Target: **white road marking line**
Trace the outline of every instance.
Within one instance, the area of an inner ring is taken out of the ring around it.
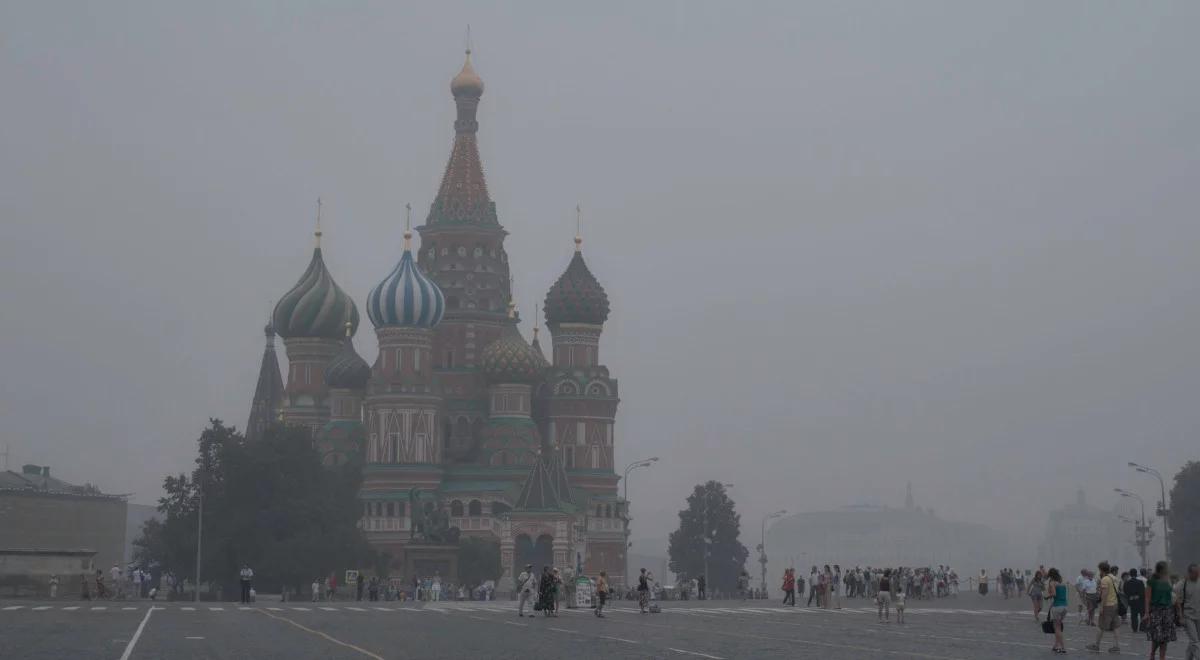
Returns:
[[[241,606],[243,607],[239,607],[238,609],[244,611],[250,610],[254,609],[250,607]]]
[[[371,609],[378,611],[392,611],[392,609],[391,608],[381,607],[372,607]]]
[[[602,635],[598,635],[598,637],[605,639],[633,644],[641,644],[637,641],[616,637]]]
[[[138,609],[139,608],[133,607],[123,607],[122,610],[125,611],[134,611]]]
[[[509,621],[505,621],[504,624],[524,627],[528,627],[528,624],[517,622]]]
[[[34,611],[42,611],[51,609],[52,606],[38,606],[31,609]]]
[[[553,627],[549,627],[548,629],[555,631],[571,634],[575,633],[576,632],[572,630]]]
[[[201,640],[206,639],[202,636],[185,636],[185,639],[192,640]]]
[[[273,611],[283,611],[283,609],[282,608],[274,607],[269,607],[266,609]]]
[[[12,611],[22,609],[25,607],[23,606],[17,605],[19,606],[14,606],[4,607],[3,610],[6,611]]]
[[[186,606],[181,608],[182,611],[195,611],[195,607]]]
[[[362,608],[356,607],[348,607],[345,609],[361,612],[366,612],[367,610]],[[272,609],[274,608],[270,608],[268,609]]]
[[[323,638],[331,642],[358,652],[374,660],[385,660],[384,658],[361,647],[343,641],[333,637],[325,633],[302,625],[285,617],[278,616],[262,610],[258,610],[263,614],[274,619],[282,621],[300,629]]]
[[[210,612],[211,611],[223,611],[225,607],[209,607]]]
[[[96,607],[91,607],[91,610],[96,611],[100,611],[107,610],[107,606],[94,606]]]
[[[120,659],[121,660],[129,660],[133,650],[154,610],[157,608],[149,607],[144,617],[135,632],[133,636],[129,641]]]
[[[326,611],[338,611],[337,608],[327,607],[319,607],[319,609]]]
[[[449,614],[449,611],[445,609],[433,607],[427,607],[426,610],[431,611],[438,612],[444,614]]]
[[[668,647],[668,650],[673,651],[679,653],[697,656],[707,658],[714,660],[725,660],[718,656],[692,651],[685,650],[676,648],[672,648]]]
[[[294,611],[311,611],[310,608],[302,607],[291,607],[290,609]]]
[[[79,609],[79,606],[71,606],[62,608],[65,611],[74,611]]]

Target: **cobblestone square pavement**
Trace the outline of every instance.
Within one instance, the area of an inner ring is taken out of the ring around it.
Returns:
[[[965,594],[956,598],[910,603],[905,624],[879,624],[868,600],[847,600],[841,610],[781,607],[774,601],[668,602],[658,614],[640,614],[634,602],[616,601],[601,620],[589,610],[563,610],[558,617],[517,617],[515,602],[386,603],[378,602],[215,604],[127,602],[0,602],[0,658],[26,660],[60,658],[132,660],[235,659],[393,659],[508,658],[524,660],[574,658],[703,658],[722,660],[770,658],[921,658],[931,660],[1011,659],[1050,656],[1051,638],[1042,633],[1024,599],[1007,601]],[[1079,624],[1073,613],[1068,621],[1067,640],[1071,654],[1093,655],[1083,648],[1092,641],[1095,629]],[[1149,648],[1142,635],[1130,635],[1126,626],[1121,636],[1123,657],[1146,657]],[[1183,658],[1185,643],[1176,643],[1169,657]]]

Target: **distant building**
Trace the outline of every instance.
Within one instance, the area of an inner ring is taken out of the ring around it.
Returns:
[[[1050,513],[1044,538],[1038,549],[1038,563],[1056,567],[1065,575],[1075,575],[1083,567],[1093,568],[1103,559],[1122,567],[1136,567],[1139,563],[1135,547],[1131,542],[1132,531],[1130,526],[1120,521],[1117,510],[1105,510],[1087,504],[1084,491],[1079,489],[1075,501]]]
[[[57,574],[60,579],[60,592],[77,589],[79,574],[97,568],[104,568],[123,561],[125,552],[127,506],[125,496],[106,494],[91,485],[77,486],[51,477],[49,467],[25,465],[20,473],[9,471],[0,472],[0,595],[42,594],[47,590],[50,574]]]
[[[950,566],[965,578],[985,567],[991,572],[1005,566],[1014,566],[1020,561],[1011,542],[1003,533],[980,524],[947,521],[936,516],[932,509],[920,509],[913,504],[910,491],[904,508],[858,505],[827,511],[801,513],[781,519],[767,531],[766,541],[768,560],[768,583],[782,572],[783,568],[793,564],[807,576],[807,570],[811,565],[839,564],[843,567]],[[752,553],[750,561],[758,558]]]

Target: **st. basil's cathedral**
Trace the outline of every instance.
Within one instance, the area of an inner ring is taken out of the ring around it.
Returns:
[[[443,178],[424,225],[417,227],[421,247],[414,252],[411,230],[405,229],[403,251],[394,267],[366,296],[366,311],[378,339],[379,353],[370,365],[353,348],[361,317],[353,298],[339,287],[323,261],[319,231],[310,263],[295,286],[279,298],[266,331],[268,338],[246,432],[251,442],[274,420],[310,428],[323,461],[331,467],[358,457],[363,465],[361,526],[372,546],[391,555],[394,573],[449,574],[453,569],[426,548],[412,523],[438,512],[463,534],[499,540],[505,585],[526,564],[579,567],[592,576],[605,569],[614,584],[625,583],[625,540],[613,458],[618,386],[600,359],[600,337],[610,309],[607,294],[585,264],[580,236],[566,269],[546,294],[543,311],[551,339],[551,360],[545,358],[535,325],[531,343],[521,335],[510,289],[510,264],[504,245],[506,234],[489,195],[477,146],[477,111],[485,86],[473,68],[468,50],[465,64],[450,85],[457,112],[453,145]],[[282,336],[289,368],[284,386],[275,352],[274,335]]]

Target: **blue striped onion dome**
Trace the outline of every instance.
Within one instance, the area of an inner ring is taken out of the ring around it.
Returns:
[[[295,286],[280,299],[273,312],[272,321],[276,333],[284,338],[339,338],[344,335],[346,322],[350,322],[352,334],[356,329],[360,320],[354,301],[336,283],[324,264],[321,249],[316,247],[310,264]]]
[[[489,380],[495,383],[532,383],[539,380],[548,364],[543,356],[532,348],[522,337],[513,321],[502,331],[502,335],[483,349],[480,358],[480,364],[484,373]]]
[[[400,326],[431,328],[441,321],[445,310],[444,296],[439,287],[422,273],[415,265],[411,250],[406,247],[400,261],[387,277],[372,290],[368,297],[368,315],[375,327]]]
[[[340,388],[356,390],[364,389],[371,374],[371,368],[355,350],[350,336],[346,336],[342,349],[330,362],[325,371],[325,383],[332,388]]]

